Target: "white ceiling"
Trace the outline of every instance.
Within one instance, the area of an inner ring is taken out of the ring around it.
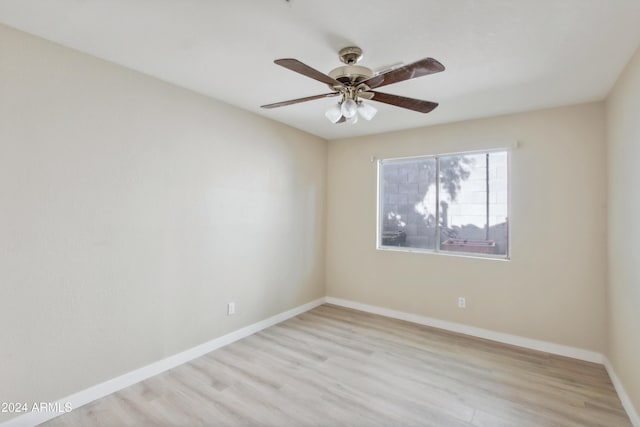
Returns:
[[[0,19],[2,23],[187,88],[328,139],[362,135],[603,99],[640,43],[640,0],[272,0],[0,0]],[[385,87],[385,92],[439,102],[441,106],[427,115],[372,102],[380,111],[371,123],[361,120],[356,124],[330,124],[323,112],[336,101],[335,97],[269,110],[259,109],[259,105],[328,92],[325,85],[273,64],[273,59],[293,57],[325,73],[340,65],[336,51],[348,45],[358,45],[365,51],[361,64],[376,70],[401,62],[407,64],[425,57],[435,57],[447,67],[445,72]]]

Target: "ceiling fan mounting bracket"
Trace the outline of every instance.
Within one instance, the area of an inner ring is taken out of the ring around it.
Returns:
[[[339,52],[339,57],[342,62],[348,65],[355,65],[358,61],[362,59],[363,55],[363,52],[361,48],[353,46],[342,48]]]

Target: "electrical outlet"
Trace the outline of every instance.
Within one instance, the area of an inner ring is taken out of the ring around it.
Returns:
[[[459,297],[458,300],[458,307],[463,309],[466,308],[466,298],[464,297]]]
[[[229,302],[228,305],[227,309],[227,313],[228,315],[232,315],[235,314],[235,308],[236,310],[235,303],[236,302]]]

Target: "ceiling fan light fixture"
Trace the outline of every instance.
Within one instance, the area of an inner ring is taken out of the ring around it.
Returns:
[[[369,121],[373,119],[377,112],[377,109],[369,104],[365,104],[364,102],[360,102],[358,105],[357,110],[360,116],[364,118],[365,120]]]
[[[342,117],[342,113],[341,109],[340,104],[335,104],[327,110],[326,109],[325,115],[329,121],[333,123],[337,123],[340,119]]]
[[[343,116],[347,119],[350,119],[356,116],[357,110],[357,103],[352,99],[348,98],[342,103],[341,108],[341,112]]]

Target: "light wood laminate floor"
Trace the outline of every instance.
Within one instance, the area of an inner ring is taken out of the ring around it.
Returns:
[[[466,427],[473,426],[546,427],[631,426],[603,366],[496,343],[330,305],[323,305],[195,360],[82,407],[48,422],[46,426],[297,426],[411,426]]]

